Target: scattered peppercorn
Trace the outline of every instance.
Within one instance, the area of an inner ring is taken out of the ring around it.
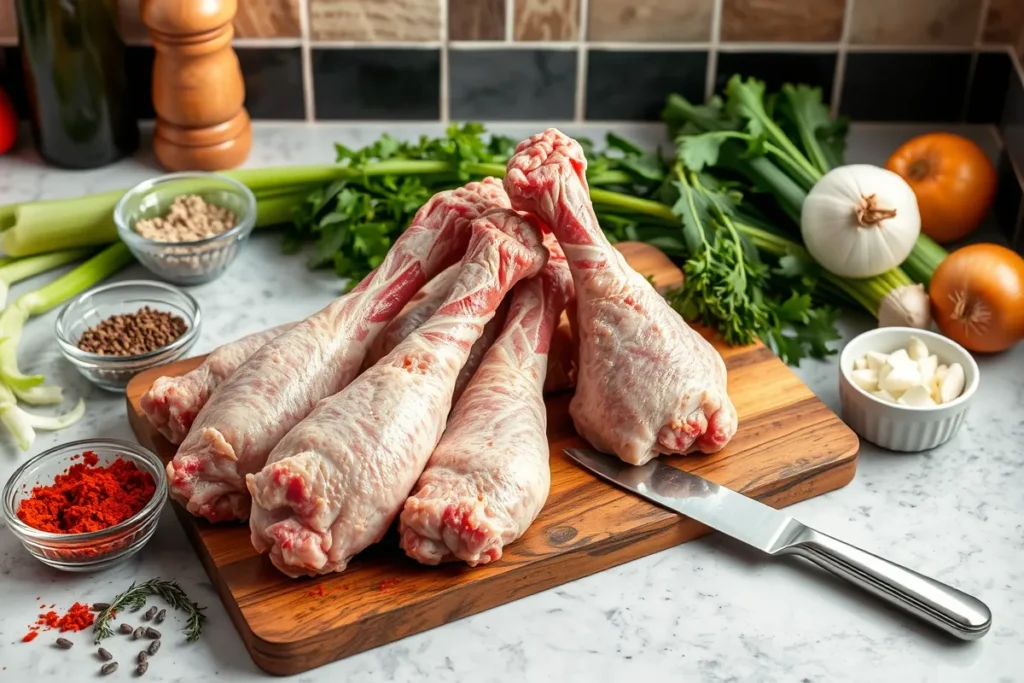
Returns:
[[[99,603],[93,603],[91,610],[95,612],[102,612],[106,610],[110,607],[110,603],[97,602]]]
[[[81,350],[103,356],[127,356],[143,354],[167,346],[182,336],[187,331],[188,326],[184,319],[170,312],[152,309],[148,306],[143,306],[139,311],[132,313],[113,315],[85,331],[79,339],[77,345]]]
[[[155,615],[155,623],[160,624],[165,620],[167,614],[166,609],[162,609]]]
[[[136,672],[139,676],[143,675],[147,672],[148,668],[148,661],[143,660],[139,663],[137,667]]]
[[[144,627],[140,626],[134,630],[132,636],[132,640],[136,640],[140,638],[144,635],[146,630]]]
[[[114,673],[118,667],[118,663],[113,661],[104,665],[100,670],[101,674],[105,676]]]
[[[148,654],[151,656],[155,655],[159,650],[161,646],[161,640],[156,640],[151,643],[147,649]]]
[[[152,619],[158,613],[158,608],[154,606],[149,609],[142,617],[143,621],[148,621]]]
[[[157,630],[148,626],[145,630],[145,636],[150,639],[157,639],[161,638],[161,633]]]
[[[62,649],[71,649],[73,646],[73,642],[65,638],[57,638],[55,642],[56,646]]]
[[[137,662],[140,663],[146,662],[148,659],[148,655],[146,651],[140,651],[137,656]]]
[[[228,209],[206,202],[200,195],[180,195],[175,198],[164,216],[137,221],[133,230],[143,237],[162,242],[190,242],[212,237],[232,229],[237,221],[236,215]]]
[[[102,661],[108,661],[112,660],[113,656],[110,652],[105,649],[101,647],[97,650],[97,654]]]
[[[134,628],[130,624],[122,623],[119,627],[119,632],[123,634],[131,634],[134,632]]]

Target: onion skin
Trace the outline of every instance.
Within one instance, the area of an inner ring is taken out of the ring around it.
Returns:
[[[954,252],[939,265],[930,284],[930,296],[934,321],[944,334],[971,351],[986,353],[1000,352],[1009,348],[1024,338],[1024,258],[1004,247],[987,243],[966,246]]]

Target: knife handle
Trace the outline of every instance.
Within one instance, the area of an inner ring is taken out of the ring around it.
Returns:
[[[991,626],[991,611],[982,601],[954,588],[808,527],[805,527],[777,552],[798,555],[859,586],[914,615],[963,640],[975,640],[986,634]]]

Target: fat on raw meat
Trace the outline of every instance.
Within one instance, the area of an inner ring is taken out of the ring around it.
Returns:
[[[541,231],[532,220],[509,210],[494,210],[474,221],[472,238],[451,293],[436,313],[372,368],[367,369],[343,391],[323,401],[275,447],[262,471],[246,478],[254,500],[250,524],[253,545],[259,552],[268,552],[275,566],[289,576],[343,571],[352,556],[381,539],[400,510],[444,430],[457,377],[471,349],[507,292],[519,281],[540,271],[548,255],[541,241]]]
[[[614,454],[626,462],[640,465],[661,454],[719,451],[734,436],[737,426],[737,414],[727,393],[726,370],[722,357],[702,336],[687,325],[645,278],[631,268],[605,237],[594,214],[586,178],[586,160],[580,144],[554,128],[521,142],[509,162],[504,182],[514,210],[531,212],[547,223],[566,253],[576,288],[579,359],[577,387],[569,408],[577,431],[597,449]]]
[[[247,518],[251,499],[245,485],[245,475],[258,471],[284,435],[310,413],[319,401],[342,390],[357,374],[369,345],[390,321],[426,282],[464,255],[472,220],[493,208],[509,205],[499,182],[489,179],[454,190],[436,194],[418,211],[411,224],[387,254],[382,264],[347,294],[266,344],[219,386],[199,414],[167,470],[171,497],[183,503],[191,514],[216,522]]]

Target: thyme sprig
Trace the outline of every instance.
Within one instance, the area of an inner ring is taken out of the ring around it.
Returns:
[[[186,642],[193,642],[199,639],[206,616],[202,612],[206,609],[189,599],[185,592],[176,581],[167,581],[159,579],[151,579],[141,583],[134,583],[124,592],[118,595],[97,617],[94,625],[95,643],[114,634],[111,625],[116,613],[124,611],[136,612],[146,605],[148,596],[159,596],[173,608],[186,612],[188,616],[187,624],[183,632],[187,634]]]

